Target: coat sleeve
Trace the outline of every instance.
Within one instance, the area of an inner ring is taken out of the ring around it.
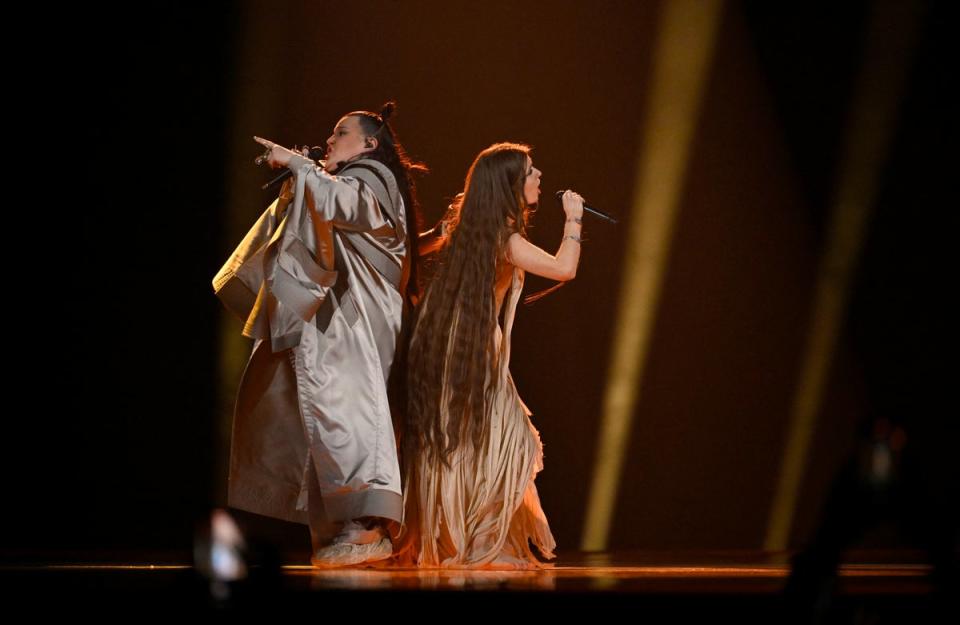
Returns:
[[[296,155],[291,158],[288,166],[295,176],[304,178],[305,205],[318,214],[323,220],[333,222],[337,227],[350,230],[373,231],[385,226],[394,227],[379,204],[373,191],[360,179],[349,176],[333,176],[304,157]]]

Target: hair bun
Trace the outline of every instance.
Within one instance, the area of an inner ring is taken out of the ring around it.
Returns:
[[[389,101],[382,106],[379,114],[384,123],[386,123],[392,115],[396,109],[396,105],[394,101]]]

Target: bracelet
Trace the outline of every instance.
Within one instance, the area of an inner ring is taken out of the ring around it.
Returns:
[[[573,240],[579,243],[582,243],[582,240],[580,236],[576,235],[567,235],[563,237],[562,241],[568,239],[568,238]]]
[[[566,222],[574,222],[578,224],[582,224],[582,219],[580,218],[575,218],[577,217],[570,219],[566,219]]]

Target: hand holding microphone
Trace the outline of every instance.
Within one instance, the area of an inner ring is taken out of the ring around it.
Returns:
[[[557,197],[561,204],[566,215],[567,221],[574,220],[580,221],[584,210],[584,202],[582,196],[571,190],[557,191]]]
[[[272,168],[285,167],[290,161],[291,157],[298,153],[271,141],[254,136],[254,140],[266,147],[266,151],[253,161],[258,166],[268,162]],[[309,149],[304,146],[300,153],[323,167],[324,163],[321,159],[325,151],[321,146],[315,146]],[[265,190],[282,182],[294,174],[289,170],[285,171],[261,187]]]
[[[587,212],[603,219],[613,224],[617,224],[618,223],[617,219],[606,213],[588,205],[584,201],[582,204],[582,209]],[[577,198],[582,202],[583,200],[581,196],[571,191],[561,191],[556,191],[556,198],[564,207],[565,212],[567,212],[569,217],[569,211],[567,211],[567,194],[572,194],[573,197]]]
[[[289,162],[291,157],[296,153],[284,147],[269,140],[254,136],[253,139],[265,147],[266,151],[259,157],[255,160],[255,164],[259,165],[266,161],[273,168],[286,166]]]

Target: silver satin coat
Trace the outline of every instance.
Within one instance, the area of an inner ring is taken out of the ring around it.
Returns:
[[[240,384],[234,416],[228,484],[228,506],[307,525],[319,511],[306,509],[320,498],[307,492],[319,486],[324,516],[329,522],[374,515],[401,521],[402,503],[398,459],[386,388],[400,327],[403,304],[400,289],[406,275],[406,240],[404,207],[395,179],[384,165],[368,159],[348,164],[334,177],[304,158],[295,156],[289,166],[295,176],[250,231],[214,279],[214,289],[226,307],[246,321],[243,334],[256,340]]]

